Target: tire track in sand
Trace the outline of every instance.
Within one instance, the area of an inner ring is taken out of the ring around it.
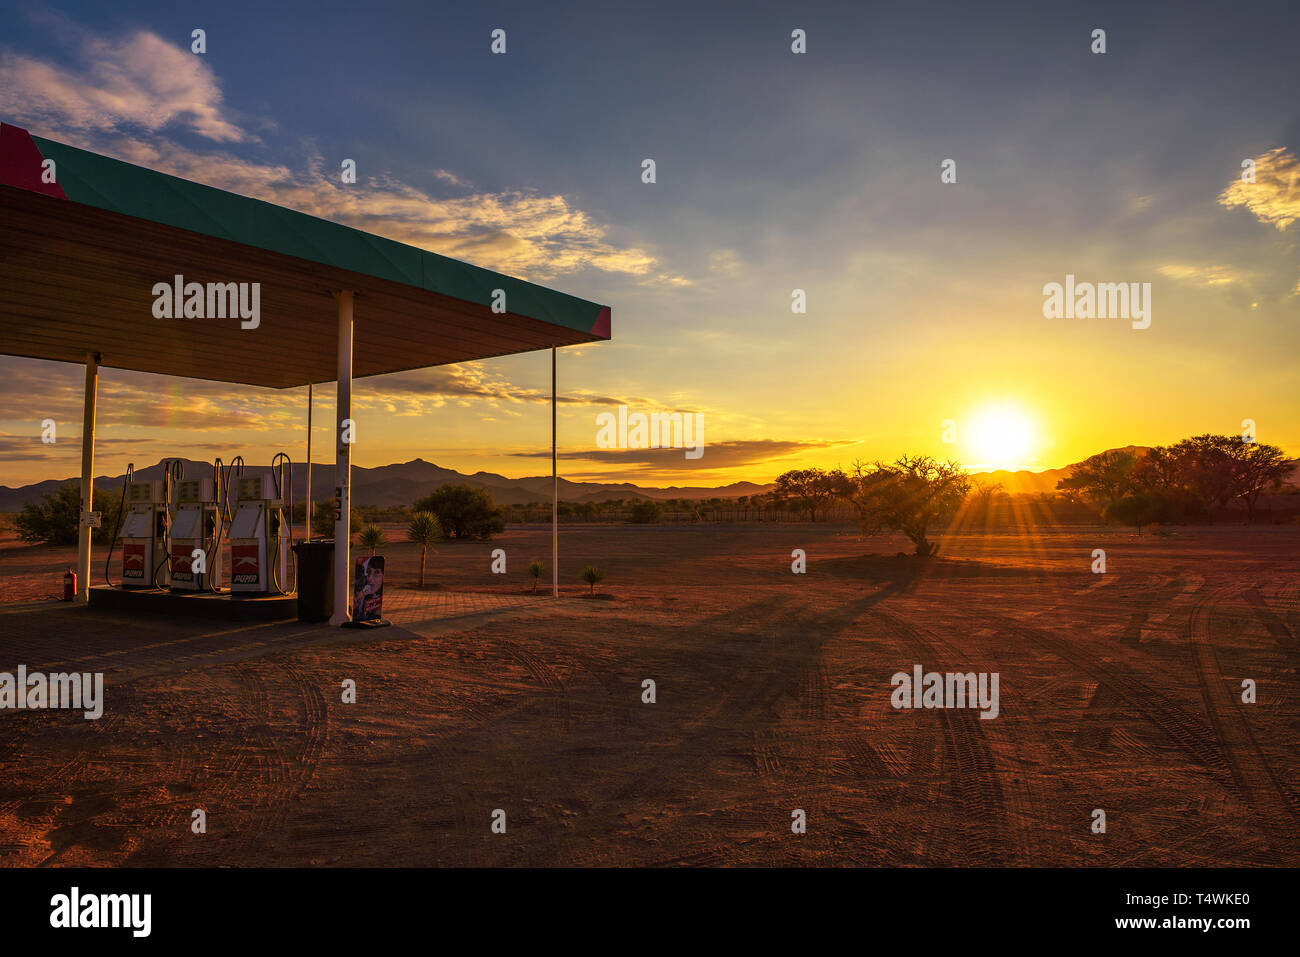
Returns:
[[[974,709],[946,709],[939,709],[939,721],[943,731],[943,748],[952,769],[952,789],[963,818],[963,843],[968,851],[973,846],[979,855],[971,864],[1006,864],[1008,855],[1023,860],[1033,858],[1019,849],[1021,835],[1009,827],[1006,795],[980,718]],[[917,653],[919,661],[932,661],[936,670],[947,671],[951,668],[953,649],[930,632],[912,625],[894,614],[875,609],[872,616],[890,625]],[[944,832],[939,841],[939,857],[951,862],[954,850],[948,834]],[[932,788],[937,788],[941,775],[931,775]],[[932,804],[932,795],[927,795],[927,802]]]
[[[1226,586],[1212,591],[1194,605],[1189,619],[1188,634],[1192,659],[1207,716],[1221,745],[1222,754],[1243,801],[1258,817],[1269,838],[1273,852],[1280,862],[1293,864],[1300,860],[1296,845],[1297,825],[1300,821],[1300,806],[1264,756],[1252,730],[1237,704],[1239,697],[1231,692],[1220,664],[1218,653],[1211,641],[1210,614],[1213,602],[1236,594],[1241,586]]]

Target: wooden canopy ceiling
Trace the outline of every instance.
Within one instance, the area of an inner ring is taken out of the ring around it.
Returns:
[[[353,374],[356,378],[611,338],[609,308],[329,222],[33,137],[12,126],[0,127],[0,353],[81,363],[88,353],[98,353],[103,366],[220,381],[283,388],[335,380],[338,327],[334,290],[355,291]],[[260,282],[260,325],[246,330],[237,318],[156,318],[154,284],[171,283],[179,273],[186,283]],[[58,184],[41,184],[40,162],[56,157]],[[490,304],[495,289],[505,289],[509,311],[494,314]]]

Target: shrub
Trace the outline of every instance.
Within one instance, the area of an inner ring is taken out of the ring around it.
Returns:
[[[14,519],[13,525],[22,541],[30,543],[44,542],[53,545],[77,545],[81,506],[79,482],[74,480],[63,484],[54,491],[45,493],[40,502],[27,504]],[[117,518],[118,496],[96,489],[93,496],[94,510],[101,513],[101,525],[91,533],[94,543],[105,544],[111,542],[116,532],[114,523]]]
[[[333,540],[335,532],[334,505],[332,500],[314,502],[312,516],[312,533],[314,538]],[[350,533],[355,534],[362,529],[361,520],[355,507],[350,513]]]
[[[641,500],[633,503],[629,511],[628,522],[639,524],[649,524],[658,522],[662,513],[662,507],[658,502],[651,500]]]
[[[487,489],[475,488],[465,485],[446,485],[415,502],[413,507],[416,512],[429,512],[435,515],[448,536],[459,540],[466,539],[489,540],[492,534],[502,532],[505,527],[504,513],[497,507]]]

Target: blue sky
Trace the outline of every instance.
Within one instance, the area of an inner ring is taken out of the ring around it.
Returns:
[[[1300,13],[1293,4],[1000,4],[995,12],[970,4],[125,4],[11,5],[0,34],[0,118],[57,139],[269,199],[532,279],[614,307],[614,341],[562,353],[561,384],[570,394],[559,424],[567,476],[663,483],[769,480],[785,468],[921,451],[980,465],[982,449],[942,444],[940,422],[972,423],[992,405],[1017,409],[1008,422],[1034,433],[1018,466],[1057,467],[1108,446],[1164,442],[1257,419],[1261,437],[1300,455],[1293,366],[1300,338],[1296,157],[1300,149]],[[421,456],[463,470],[541,473],[549,432],[547,358],[539,354],[357,383],[357,401],[374,441],[356,447],[362,466]],[[303,395],[255,390],[234,400],[209,386],[107,370],[100,463],[106,472],[172,455],[301,450]],[[0,485],[76,473],[75,443],[40,447],[38,423],[47,413],[77,426],[80,371],[53,364],[0,358],[0,447],[9,453]],[[705,413],[705,456],[595,454],[595,415],[610,403]],[[1069,273],[1093,280],[1153,282],[1153,327],[1139,332],[1107,320],[1052,322],[1041,316],[1042,286]],[[1267,158],[1273,172],[1245,202],[1224,202],[1244,158]],[[328,181],[343,157],[357,160],[361,189],[347,195]],[[493,28],[507,30],[507,55],[488,52]],[[188,53],[193,28],[207,30],[207,54]],[[790,313],[791,289],[807,290],[808,314]],[[808,53],[791,54],[790,31],[806,29]],[[957,184],[939,182],[943,159],[956,159]],[[644,157],[656,159],[657,183],[639,181]],[[1106,29],[1107,53],[1092,54],[1090,33]],[[40,410],[26,397],[42,382]]]

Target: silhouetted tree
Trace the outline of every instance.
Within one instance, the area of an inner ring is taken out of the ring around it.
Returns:
[[[1224,508],[1237,497],[1240,486],[1236,454],[1243,446],[1240,438],[1226,435],[1203,434],[1182,440],[1167,451],[1176,464],[1178,483],[1206,508],[1213,522],[1212,508]]]
[[[788,503],[803,511],[807,511],[812,522],[817,522],[817,511],[827,509],[832,502],[847,495],[849,490],[847,477],[839,469],[828,472],[818,468],[787,471],[778,477],[773,492],[774,497],[783,504]]]
[[[1107,505],[1135,491],[1133,475],[1138,457],[1132,452],[1124,450],[1109,450],[1094,455],[1075,465],[1070,475],[1057,483],[1057,489],[1063,492],[1068,499],[1088,501],[1104,509]]]
[[[1238,482],[1237,495],[1247,507],[1247,521],[1253,523],[1258,499],[1265,491],[1277,491],[1295,468],[1295,463],[1288,461],[1279,447],[1257,442],[1241,443],[1241,448],[1235,455],[1238,465]]]
[[[932,524],[948,519],[958,510],[970,490],[970,481],[966,471],[954,462],[940,463],[930,457],[905,455],[888,466],[878,461],[868,468],[857,462],[848,478],[848,499],[857,507],[863,534],[874,534],[885,529],[901,531],[914,543],[918,557],[937,554],[937,547],[928,540],[927,531]]]
[[[972,507],[981,516],[988,517],[999,498],[1005,494],[1003,484],[999,482],[988,482],[980,480],[972,480],[970,496]]]

